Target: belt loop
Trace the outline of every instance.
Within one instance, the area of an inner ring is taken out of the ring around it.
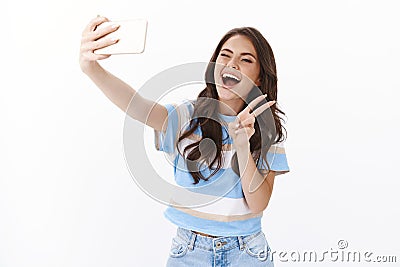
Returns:
[[[244,244],[243,240],[241,236],[238,236],[239,247],[241,251],[242,250],[244,249]]]
[[[192,250],[194,249],[194,245],[196,237],[196,234],[195,233],[191,231],[191,235],[188,247],[191,251]]]

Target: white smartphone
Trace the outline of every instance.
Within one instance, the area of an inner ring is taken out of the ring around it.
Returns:
[[[143,53],[145,46],[147,30],[147,20],[143,19],[130,19],[126,20],[119,20],[104,22],[97,26],[97,28],[101,28],[113,24],[117,24],[121,26],[117,30],[102,37],[99,39],[106,38],[117,38],[120,40],[118,42],[109,46],[94,50],[94,54],[136,54]]]

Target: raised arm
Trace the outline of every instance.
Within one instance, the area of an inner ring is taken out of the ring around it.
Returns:
[[[112,102],[131,117],[157,130],[163,130],[163,124],[165,128],[168,113],[165,107],[151,100],[144,98],[130,86],[103,68],[97,61],[110,57],[112,55],[98,55],[93,52],[94,50],[111,45],[119,40],[105,39],[98,39],[119,28],[110,26],[97,30],[97,26],[104,22],[109,20],[104,17],[96,17],[87,25],[82,34],[79,62],[81,69]],[[131,105],[128,111],[128,105],[133,97]],[[147,120],[147,113],[149,116]]]

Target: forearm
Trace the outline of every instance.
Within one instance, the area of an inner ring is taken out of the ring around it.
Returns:
[[[110,100],[124,112],[128,114],[130,117],[143,123],[157,130],[162,130],[168,114],[166,109],[161,105],[149,99],[143,97],[127,84],[100,66],[99,62],[90,62],[89,64],[85,63],[84,66],[81,65],[82,70]]]
[[[246,146],[243,146],[236,149],[241,180],[243,192],[244,192],[245,198],[249,207],[253,213],[258,213],[263,211],[267,206],[271,197],[272,193],[274,174],[271,170],[265,178],[258,170],[255,163],[250,151],[249,145]],[[272,179],[272,184],[269,183]]]

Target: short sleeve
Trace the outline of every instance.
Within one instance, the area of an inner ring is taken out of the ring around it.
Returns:
[[[155,136],[155,148],[159,151],[163,151],[169,154],[176,155],[177,151],[176,148],[176,144],[179,137],[183,131],[189,124],[190,120],[193,110],[193,105],[188,99],[182,102],[177,104],[168,104],[164,105],[168,112],[167,126],[165,132],[154,130]]]
[[[270,148],[267,153],[267,157],[266,157],[271,170],[275,171],[277,176],[278,175],[283,174],[288,172],[290,171],[286,154],[285,147],[283,142],[273,144]],[[258,165],[258,169],[267,170],[268,170],[268,168],[266,164],[260,160]]]

